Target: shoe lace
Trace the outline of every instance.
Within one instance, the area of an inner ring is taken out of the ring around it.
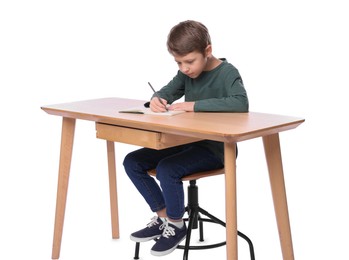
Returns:
[[[155,216],[150,220],[152,221],[148,223],[147,226],[149,228],[160,223],[158,221],[157,222],[158,218],[159,217]]]
[[[151,223],[150,221],[147,225],[148,228],[152,228],[151,227],[159,224],[158,219],[158,218],[159,217],[155,216],[151,219]],[[160,230],[164,229],[165,226],[167,226],[167,222],[166,220],[159,226],[159,230]]]
[[[167,224],[169,223],[166,223],[164,230],[162,234],[163,237],[168,238],[171,236],[175,236],[175,229],[172,227]]]

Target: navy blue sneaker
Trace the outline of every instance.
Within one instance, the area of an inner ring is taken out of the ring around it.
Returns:
[[[143,242],[158,238],[162,235],[163,231],[163,230],[166,225],[159,217],[155,216],[151,219],[151,222],[147,224],[147,227],[131,234],[130,239],[135,242]]]
[[[157,241],[151,250],[151,254],[157,256],[163,256],[168,254],[175,250],[178,245],[186,238],[187,229],[184,221],[184,224],[182,228],[179,228],[167,222],[167,223],[160,238]]]

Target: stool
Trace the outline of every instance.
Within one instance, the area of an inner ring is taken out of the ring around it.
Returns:
[[[195,246],[190,245],[191,233],[193,229],[197,229],[199,223],[199,241],[204,241],[203,232],[203,222],[210,222],[216,224],[222,225],[224,227],[226,226],[225,222],[224,222],[211,214],[199,206],[198,199],[198,186],[196,185],[196,181],[201,178],[224,174],[224,168],[220,169],[195,173],[182,178],[182,181],[190,181],[187,189],[188,193],[188,201],[185,210],[188,214],[188,218],[183,219],[188,222],[187,233],[185,241],[185,245],[178,245],[177,249],[184,249],[183,260],[188,260],[189,249],[190,250],[210,249],[226,245],[226,241],[221,242],[207,245],[203,245]],[[253,245],[251,240],[245,235],[238,230],[238,236],[242,237],[248,244],[249,246],[251,260],[255,260],[254,251]],[[140,242],[136,242],[134,259],[139,259]],[[156,175],[156,171],[157,170],[153,169],[149,171],[148,170],[148,174],[154,176]],[[206,218],[201,217],[201,214],[206,216]]]

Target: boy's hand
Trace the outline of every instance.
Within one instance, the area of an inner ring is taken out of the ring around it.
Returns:
[[[181,110],[190,112],[194,111],[194,106],[195,102],[178,102],[180,103],[175,103],[169,106],[168,109],[171,110]]]
[[[150,106],[149,106],[153,112],[166,112],[167,110],[165,106],[167,105],[167,101],[165,99],[161,99],[162,103],[161,103],[157,97],[153,97],[150,102]]]

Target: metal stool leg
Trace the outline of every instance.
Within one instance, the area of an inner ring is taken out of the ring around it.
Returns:
[[[134,259],[137,260],[135,259],[139,259],[139,252],[140,246],[140,242],[136,242],[135,249]]]

